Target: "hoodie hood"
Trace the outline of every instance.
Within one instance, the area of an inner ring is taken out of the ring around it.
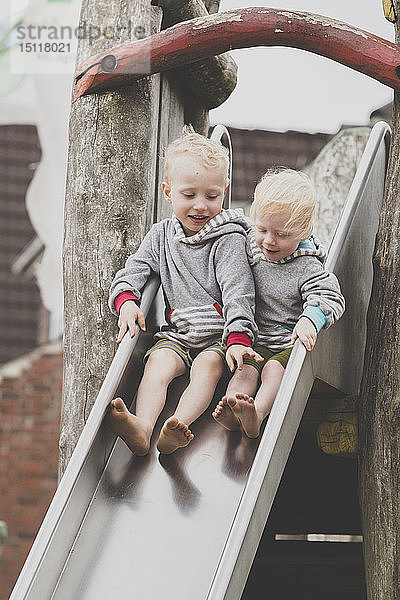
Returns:
[[[322,264],[325,260],[326,256],[326,252],[320,242],[313,233],[310,237],[300,243],[294,253],[284,258],[279,262],[283,263],[288,262],[300,256],[316,256]]]
[[[244,216],[243,208],[231,209],[223,210],[204,225],[201,230],[191,236],[186,236],[181,224],[174,214],[172,217],[172,222],[175,228],[176,233],[174,239],[186,244],[193,245],[202,243],[223,235],[235,232],[245,235],[249,229],[249,225]]]
[[[250,235],[250,245],[254,261],[264,260],[268,262],[273,262],[277,264],[282,264],[287,263],[301,256],[314,256],[318,258],[322,264],[324,263],[326,256],[325,250],[314,234],[313,234],[307,239],[300,242],[296,250],[291,254],[278,261],[272,261],[268,259],[257,245],[255,241],[254,232],[252,231]]]

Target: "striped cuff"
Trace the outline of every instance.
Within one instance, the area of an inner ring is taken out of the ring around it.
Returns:
[[[227,348],[232,345],[238,344],[243,345],[248,347],[252,347],[252,343],[251,340],[247,334],[243,333],[231,333],[233,334],[229,334],[227,341]]]
[[[310,319],[314,325],[316,329],[317,333],[328,323],[327,319],[324,313],[319,307],[315,306],[307,306],[302,313],[300,317],[304,316]]]
[[[127,291],[119,294],[116,298],[114,302],[114,304],[117,314],[119,315],[121,307],[126,301],[131,300],[135,301],[138,306],[140,306],[140,300],[131,292]]]

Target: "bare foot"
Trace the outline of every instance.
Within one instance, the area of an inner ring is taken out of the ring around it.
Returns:
[[[130,412],[121,398],[117,398],[111,401],[108,416],[109,424],[113,431],[119,435],[135,455],[142,456],[147,454],[150,446],[150,440],[152,431],[135,415]]]
[[[157,449],[164,454],[170,454],[179,448],[187,446],[191,442],[194,437],[187,425],[179,421],[176,417],[172,416],[163,424],[157,444]]]
[[[229,401],[229,404],[233,413],[239,421],[243,430],[248,437],[255,438],[259,436],[262,420],[257,413],[256,407],[254,403],[254,399],[246,394],[236,393],[236,401]]]
[[[213,417],[216,421],[218,423],[230,431],[234,431],[240,428],[240,424],[237,418],[232,411],[230,406],[228,403],[227,396],[224,396],[217,405],[212,414]]]

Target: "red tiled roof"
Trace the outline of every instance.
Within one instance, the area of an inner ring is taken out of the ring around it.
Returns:
[[[233,128],[229,128],[232,142],[233,152],[232,201],[233,205],[244,206],[252,201],[252,196],[256,185],[267,169],[273,166],[285,166],[296,169],[301,170],[315,158],[332,136],[322,133],[312,134],[294,131],[278,132],[259,130],[248,130]]]

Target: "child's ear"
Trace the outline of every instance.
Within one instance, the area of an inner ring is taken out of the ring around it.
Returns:
[[[166,182],[162,182],[161,186],[164,194],[165,200],[170,203],[171,201],[172,203],[171,196],[171,189],[168,183]]]

